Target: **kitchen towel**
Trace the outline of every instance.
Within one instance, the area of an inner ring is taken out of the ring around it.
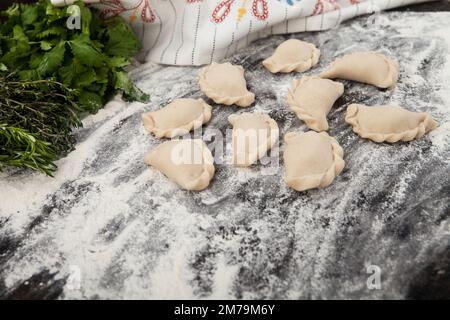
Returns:
[[[340,23],[353,17],[414,3],[425,2],[430,0],[83,0],[100,10],[101,16],[106,17],[121,15],[130,23],[144,45],[144,49],[139,56],[140,59],[168,65],[198,65],[207,64],[230,56],[237,50],[260,38],[275,34],[284,34],[298,32],[323,30],[338,27]],[[51,0],[54,5],[71,5],[75,0]]]

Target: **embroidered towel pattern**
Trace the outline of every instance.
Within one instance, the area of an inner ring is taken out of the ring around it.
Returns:
[[[168,65],[202,65],[221,60],[230,56],[239,49],[245,47],[254,40],[276,34],[324,30],[336,27],[342,22],[351,18],[362,15],[414,3],[425,2],[431,0],[83,0],[87,3],[99,9],[103,17],[122,16],[131,24],[144,45],[140,59]],[[71,5],[75,0],[51,0],[54,5]]]

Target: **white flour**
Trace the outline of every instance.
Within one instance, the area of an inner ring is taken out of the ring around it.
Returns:
[[[282,181],[281,172],[276,176],[260,176],[261,168],[238,170],[227,167],[219,170],[209,190],[195,194],[185,192],[142,163],[143,155],[160,142],[145,133],[140,121],[140,114],[144,111],[155,109],[175,98],[198,93],[196,78],[197,69],[145,65],[132,72],[140,87],[152,94],[152,103],[147,106],[136,103],[127,106],[114,102],[98,113],[85,119],[77,149],[59,162],[55,179],[36,173],[0,172],[0,240],[5,237],[22,239],[21,247],[6,261],[0,274],[6,288],[11,289],[22,281],[43,270],[57,273],[56,278],[63,279],[71,275],[71,267],[79,268],[81,277],[79,288],[64,287],[62,298],[174,298],[191,299],[201,297],[218,299],[272,297],[296,298],[301,297],[347,296],[351,292],[364,294],[365,282],[330,278],[328,264],[335,251],[335,240],[341,233],[342,225],[353,219],[361,219],[360,212],[350,210],[367,183],[375,187],[369,193],[374,194],[384,189],[383,167],[399,167],[400,155],[389,153],[391,149],[358,140],[358,153],[346,153],[346,176],[351,182],[342,193],[341,188],[346,182],[337,182],[324,191],[311,192],[297,199],[292,211],[280,216],[278,205],[295,197]],[[450,35],[448,28],[450,13],[410,14],[400,15],[382,14],[374,26],[369,26],[371,34],[383,35],[393,29],[398,38],[428,37],[432,44],[425,50],[411,50],[401,62],[402,77],[396,91],[380,93],[376,100],[397,102],[413,110],[428,111],[440,122],[439,129],[430,134],[433,156],[438,158],[448,149],[450,138]],[[422,169],[419,165],[408,172],[404,172],[395,183],[394,201],[385,203],[385,214],[377,216],[366,231],[368,242],[378,239],[388,220],[396,218],[389,212],[407,196],[409,180]],[[434,68],[426,79],[419,72],[423,60],[430,55],[438,44],[447,48],[445,64]],[[273,87],[276,102],[282,103],[292,80],[292,76],[261,84]],[[432,239],[424,239],[421,254],[449,233],[448,224],[435,227]],[[366,265],[377,263],[392,249],[392,243],[386,240],[361,267],[363,274]],[[234,110],[214,106],[215,115],[210,126],[228,127],[227,123],[218,123]],[[289,255],[294,263],[286,264],[287,270],[278,271],[274,261],[281,261],[284,255]],[[415,95],[425,85],[433,87],[433,100]],[[345,148],[353,142],[342,133],[333,131]],[[45,220],[30,231],[25,230],[35,218],[45,215]],[[354,38],[365,39],[348,24],[343,29]],[[386,272],[398,273],[394,261],[386,261]],[[250,279],[248,283],[235,283],[240,272]],[[389,297],[400,298],[405,293],[392,288]],[[261,281],[261,289],[251,290],[250,281]],[[233,201],[234,196],[248,196],[247,202]],[[318,33],[317,41],[326,41],[328,33]],[[414,150],[415,144],[398,146],[405,151]],[[270,103],[255,108],[264,112],[271,109]],[[275,272],[288,272],[288,276],[274,276]],[[293,116],[289,121],[302,128]],[[372,297],[381,297],[381,293],[370,293]],[[375,89],[366,89],[365,93],[372,94]],[[387,278],[386,287],[394,284]],[[240,191],[249,188],[249,195]],[[264,210],[256,208],[264,204]]]

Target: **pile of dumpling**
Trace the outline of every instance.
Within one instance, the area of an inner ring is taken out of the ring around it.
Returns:
[[[284,151],[285,181],[292,188],[298,191],[329,186],[344,167],[343,150],[336,139],[327,134],[328,126],[327,115],[335,102],[344,92],[344,84],[330,80],[337,78],[365,83],[381,88],[393,88],[397,82],[400,68],[397,63],[383,54],[372,52],[356,52],[344,56],[335,60],[328,69],[317,76],[307,76],[294,80],[287,96],[287,103],[291,110],[312,130],[304,133],[288,132],[284,137]],[[413,112],[395,105],[369,106],[358,104],[350,104],[347,109],[345,120],[359,136],[379,143],[384,142],[410,141],[419,138],[437,127],[437,122],[426,113]],[[212,154],[203,141],[199,139],[179,139],[162,143],[145,156],[145,162],[159,170],[167,177],[186,190],[201,190],[206,189],[215,173]],[[277,123],[265,113],[249,113],[233,114],[228,119],[233,128],[232,140],[233,148],[233,164],[237,166],[251,166],[278,142],[279,131]],[[145,129],[158,138],[172,138],[183,135],[207,123],[211,118],[211,106],[201,99],[177,99],[158,111],[142,114]],[[202,92],[216,103],[221,104],[248,107],[255,101],[255,94],[248,91],[243,67],[226,63],[220,64],[214,63],[200,70],[199,83]],[[304,72],[315,66],[319,62],[320,52],[313,44],[295,39],[291,39],[280,44],[271,57],[263,61],[263,65],[272,73]],[[254,143],[245,137],[248,130],[263,132]]]

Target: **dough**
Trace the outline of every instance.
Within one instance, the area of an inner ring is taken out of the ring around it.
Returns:
[[[312,76],[294,80],[293,84],[289,90],[287,102],[291,109],[296,113],[298,117],[304,121],[309,128],[318,131],[328,130],[328,123],[326,117],[335,102],[344,92],[344,86],[340,83],[325,79],[316,76]]]
[[[284,153],[285,177],[286,183],[292,188],[298,191],[302,191],[314,188],[321,188],[329,186],[335,178],[343,170],[345,163],[343,159],[343,150],[335,139],[324,132],[319,133],[312,131],[304,133],[299,133],[291,132],[286,134],[284,138],[286,145]]]
[[[155,134],[154,135],[159,138],[164,137],[170,138],[183,135],[191,131],[200,127],[211,119],[211,107],[201,99],[176,99],[168,105],[157,111],[145,113],[142,115],[144,126],[148,132]]]
[[[349,54],[335,60],[329,69],[321,73],[320,76],[324,78],[337,78],[356,81],[373,85],[382,88],[391,88],[395,86],[398,79],[399,67],[397,63],[384,55],[379,53],[371,52],[360,52]]]
[[[222,64],[213,63],[210,65],[201,69],[199,79],[199,84],[203,93],[215,102],[219,104],[232,105],[234,104],[241,107],[248,107],[255,101],[255,95],[247,90],[246,81],[244,77],[244,70],[242,66],[234,65],[227,62]]]
[[[353,126],[353,131],[362,137],[377,142],[385,142],[410,141],[422,137],[424,134],[437,128],[438,123],[434,120],[426,113],[421,113],[409,111],[398,106],[386,105],[388,106],[374,106],[370,107],[358,104],[352,104],[348,106],[345,121]]]
[[[215,171],[212,154],[203,141],[199,139],[185,139],[181,140],[173,140],[162,143],[144,157],[145,163],[156,168],[170,180],[176,183],[183,189],[196,191],[205,189],[214,175]]]
[[[265,156],[268,150],[272,148],[278,140],[279,130],[277,123],[266,114],[258,113],[244,113],[237,115],[234,114],[229,116],[228,120],[233,126],[232,142],[233,146],[233,164],[237,166],[249,166],[256,162],[259,159]]]
[[[277,72],[288,73],[293,71],[302,72],[309,70],[318,63],[320,55],[320,50],[316,48],[313,44],[295,39],[289,39],[278,46],[273,55],[262,62],[265,67],[272,73],[279,73]]]

